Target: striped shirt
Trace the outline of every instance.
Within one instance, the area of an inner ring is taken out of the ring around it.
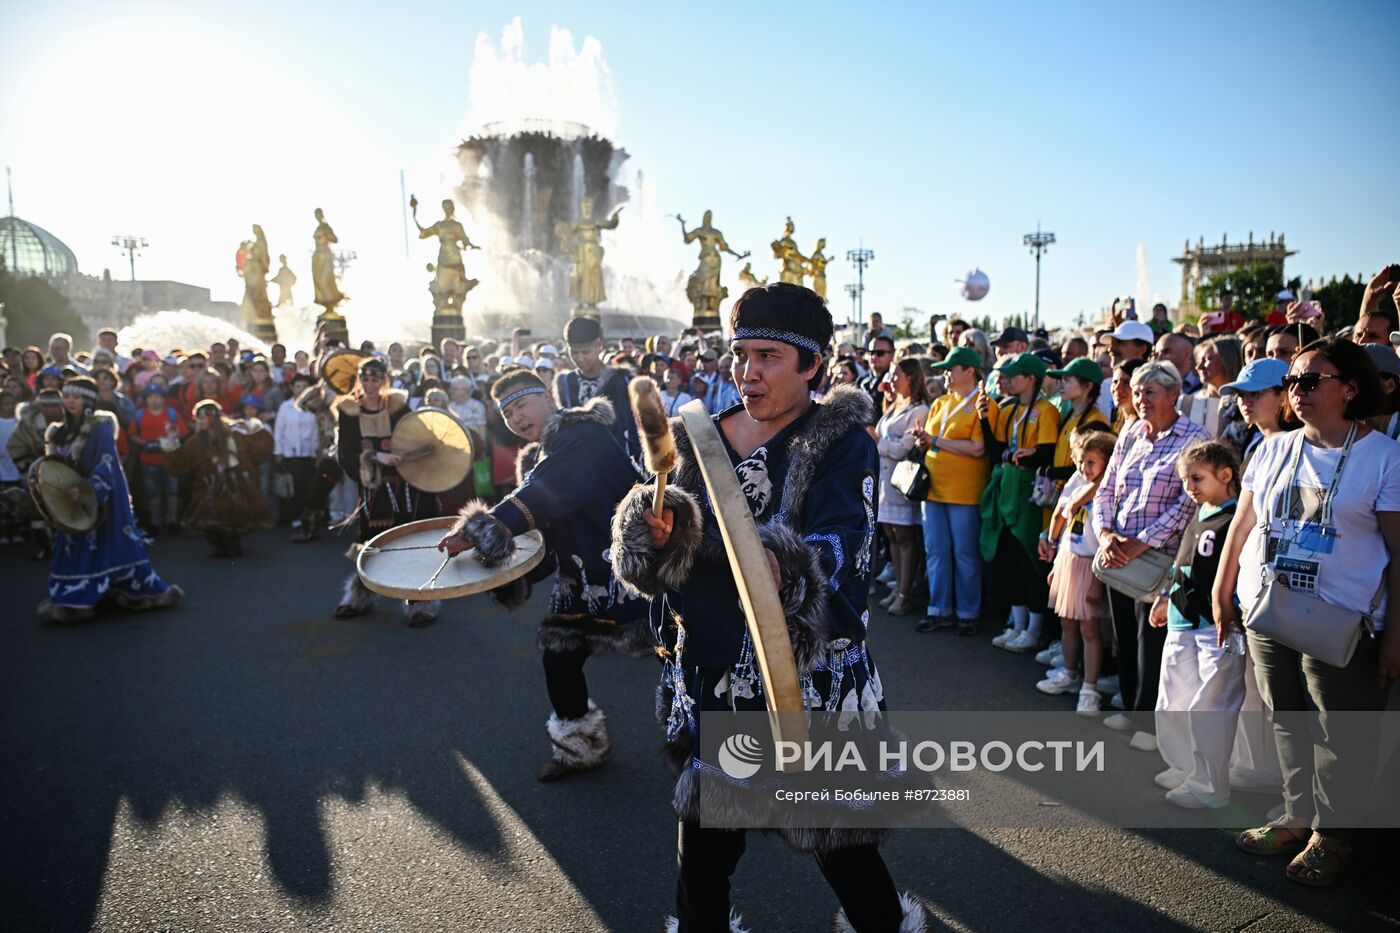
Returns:
[[[1149,436],[1150,424],[1144,419],[1136,421],[1120,435],[1094,500],[1094,524],[1102,536],[1112,532],[1143,542],[1155,549],[1165,549],[1174,554],[1184,530],[1195,510],[1185,491],[1177,471],[1179,454],[1192,444],[1211,439],[1207,431],[1180,415],[1174,423],[1155,437]]]

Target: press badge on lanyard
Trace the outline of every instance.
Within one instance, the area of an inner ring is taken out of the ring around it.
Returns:
[[[1268,552],[1273,576],[1285,577],[1289,588],[1311,591],[1316,589],[1321,558],[1334,553],[1339,534],[1332,522],[1332,502],[1354,442],[1357,428],[1354,423],[1349,431],[1329,484],[1322,497],[1316,520],[1305,520],[1293,517],[1294,498],[1304,441],[1299,438],[1288,469],[1290,475],[1278,500],[1268,527]]]

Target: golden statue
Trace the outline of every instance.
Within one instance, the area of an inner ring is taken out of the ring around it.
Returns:
[[[338,243],[338,239],[330,225],[325,221],[322,209],[316,207],[315,214],[318,225],[313,234],[315,245],[312,258],[312,274],[315,293],[315,303],[324,307],[323,319],[336,319],[341,317],[336,310],[337,306],[348,297],[340,292],[336,276],[334,255],[330,248],[331,244]]]
[[[298,279],[287,265],[287,258],[285,254],[280,254],[279,259],[280,267],[277,273],[271,280],[278,288],[278,297],[276,307],[290,306],[293,304],[292,289]]]
[[[701,226],[689,231],[685,229],[685,220],[677,215],[686,245],[699,239],[701,246],[698,266],[687,282],[686,292],[694,311],[694,327],[719,327],[719,305],[729,292],[721,283],[722,252],[726,252],[738,259],[745,259],[750,253],[737,253],[729,247],[721,232],[712,226],[712,211],[705,210]]]
[[[267,278],[270,264],[268,247],[265,235],[260,225],[253,224],[254,239],[244,242],[241,248],[242,266],[241,274],[245,285],[245,291],[242,303],[244,321],[249,331],[261,339],[273,330],[272,308],[267,289]]]
[[[781,261],[780,282],[803,285],[806,259],[800,252],[793,237],[795,227],[790,215],[786,220],[783,238],[772,242],[773,256]]]
[[[461,249],[480,249],[471,242],[461,223],[454,218],[455,204],[451,199],[443,199],[444,218],[428,227],[423,227],[416,216],[417,202],[416,196],[411,196],[410,206],[421,240],[436,236],[439,240],[439,251],[435,269],[430,266],[429,271],[434,273],[434,280],[430,287],[436,312],[452,309],[459,313],[468,292],[478,284],[478,280],[467,278]]]
[[[752,288],[767,286],[768,282],[768,277],[764,276],[761,280],[752,272],[752,262],[746,262],[738,274],[738,278],[745,290]]]
[[[829,260],[823,253],[826,243],[825,238],[819,238],[813,253],[807,259],[806,267],[807,273],[813,280],[811,288],[819,295],[824,302],[827,298],[827,283],[825,270]]]
[[[567,235],[573,251],[575,266],[569,289],[570,297],[574,299],[578,310],[589,311],[595,310],[606,298],[603,282],[602,267],[604,249],[600,241],[600,231],[604,229],[615,229],[618,225],[618,217],[622,208],[618,207],[606,221],[596,221],[592,219],[593,201],[585,196],[580,202],[580,219],[567,227]]]

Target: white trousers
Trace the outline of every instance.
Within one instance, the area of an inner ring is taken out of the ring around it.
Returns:
[[[1228,801],[1230,790],[1228,774],[1239,712],[1245,698],[1245,659],[1216,645],[1217,635],[1213,625],[1190,631],[1168,631],[1164,647],[1155,718],[1159,750],[1168,767],[1185,773],[1183,785],[1205,802],[1217,804]]]
[[[1272,786],[1282,790],[1282,772],[1269,709],[1263,701],[1257,684],[1252,657],[1246,653],[1244,679],[1245,697],[1238,726],[1230,768],[1231,783],[1235,785]]]

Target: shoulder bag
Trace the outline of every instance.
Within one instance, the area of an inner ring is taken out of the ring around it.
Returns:
[[[1289,586],[1286,575],[1273,573],[1267,560],[1270,516],[1266,513],[1260,525],[1262,590],[1243,621],[1247,630],[1267,637],[1308,656],[1340,669],[1349,664],[1363,631],[1374,635],[1372,617],[1379,606],[1387,583],[1385,569],[1368,610],[1364,613],[1331,604],[1318,597]],[[1299,430],[1293,454],[1281,469],[1270,485],[1270,493],[1286,472],[1291,474],[1276,510],[1283,519],[1290,519],[1293,505],[1293,490],[1305,440]],[[1353,423],[1329,487],[1323,498],[1319,520],[1322,525],[1330,524],[1332,500],[1355,439],[1357,428]]]
[[[925,452],[916,445],[907,456],[896,464],[891,476],[891,484],[908,500],[921,502],[927,499],[931,483],[931,478],[925,462]]]
[[[1106,549],[1100,548],[1093,560],[1092,569],[1094,576],[1108,586],[1137,600],[1152,601],[1161,593],[1170,575],[1174,561],[1173,557],[1160,549],[1150,548],[1121,567],[1107,567],[1103,562]]]

